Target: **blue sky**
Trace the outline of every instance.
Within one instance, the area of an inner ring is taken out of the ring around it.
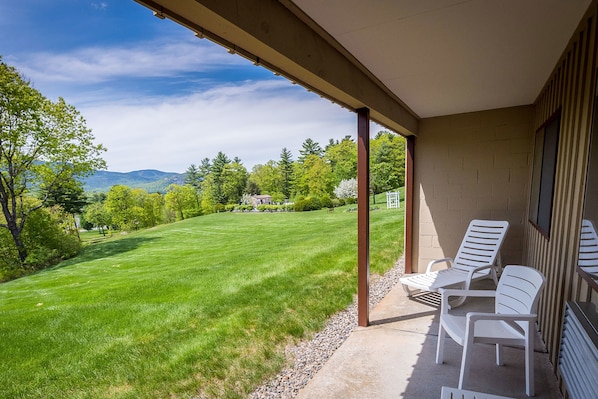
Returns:
[[[23,0],[13,1],[3,0],[0,10],[0,54],[5,62],[16,67],[43,95],[54,100],[61,96],[80,111],[94,135],[108,150],[104,157],[108,164],[108,170],[124,172],[149,168],[182,173],[192,164],[199,164],[204,157],[212,158],[221,150],[230,158],[239,157],[249,170],[256,164],[278,159],[282,148],[287,147],[297,157],[302,144],[308,136],[324,147],[330,138],[341,139],[347,134],[355,137],[356,115],[239,57],[208,41],[196,38],[192,32],[169,20],[161,20],[153,16],[151,11],[131,0]]]

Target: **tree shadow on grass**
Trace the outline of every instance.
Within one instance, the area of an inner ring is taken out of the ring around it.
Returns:
[[[134,250],[147,243],[159,240],[159,237],[126,237],[110,241],[94,244],[86,247],[74,258],[62,262],[56,267],[58,268],[75,265],[81,263],[105,258],[117,255]]]

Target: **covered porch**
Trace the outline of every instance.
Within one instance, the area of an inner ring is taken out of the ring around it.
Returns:
[[[538,353],[537,372],[537,397],[556,397],[565,390],[557,369],[565,301],[598,302],[598,290],[578,273],[577,256],[582,218],[597,217],[595,201],[584,207],[586,191],[591,137],[596,138],[597,28],[598,4],[597,0],[469,1],[455,0],[339,1],[285,0],[135,0],[153,10],[157,17],[170,19],[192,30],[197,37],[210,39],[242,57],[357,113],[359,202],[358,252],[359,327],[301,395],[305,397],[335,397],[351,397],[343,386],[362,393],[353,397],[439,397],[441,385],[455,385],[459,357],[455,347],[442,367],[433,365],[437,309],[392,294],[374,309],[369,309],[369,208],[367,202],[369,163],[369,121],[374,121],[406,137],[407,153],[405,240],[405,272],[423,272],[429,260],[454,255],[465,228],[472,218],[506,220],[511,224],[503,250],[503,264],[525,264],[541,271],[547,277],[547,286],[540,302],[538,326],[548,353]],[[496,380],[491,360],[488,371],[480,366],[479,391],[523,398],[516,382],[521,372]],[[401,345],[384,347],[385,340],[404,340]],[[327,381],[326,366],[339,376]],[[548,152],[544,137],[554,137]],[[548,366],[544,380],[540,365]],[[495,373],[512,371],[508,366]]]
[[[387,295],[371,310],[371,327],[357,327],[342,345],[302,390],[296,396],[301,399],[320,398],[358,399],[367,398],[387,399],[394,398],[440,398],[442,386],[457,387],[462,349],[448,337],[445,346],[445,364],[435,365],[439,310],[437,294],[427,294],[413,300],[407,298],[400,285],[395,285]],[[524,352],[522,348],[505,348],[505,366],[495,366],[494,346],[478,344],[475,348],[475,358],[470,376],[472,385],[464,388],[469,390],[521,399],[527,398],[525,391]],[[535,399],[558,399],[562,398],[549,356],[538,333],[535,345]],[[469,301],[459,311],[484,310],[492,305],[487,301]],[[491,289],[490,280],[478,281],[476,288]]]

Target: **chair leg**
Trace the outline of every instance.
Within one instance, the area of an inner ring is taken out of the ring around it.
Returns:
[[[463,386],[467,385],[469,376],[470,367],[470,363],[472,358],[471,353],[473,349],[473,331],[471,331],[471,335],[467,330],[464,342],[460,373],[458,389],[464,389]]]
[[[503,352],[501,344],[496,344],[496,365],[499,366],[503,366],[504,364],[502,353]]]
[[[526,333],[525,354],[526,359],[525,360],[526,384],[526,392],[527,396],[535,396],[534,377],[534,345],[532,332],[533,332],[532,326],[528,326]]]
[[[437,344],[436,360],[436,364],[442,364],[443,360],[444,346],[446,333],[442,325],[442,323],[439,323],[438,341]]]
[[[496,267],[493,267],[489,270],[491,270],[491,276],[496,286],[498,285],[498,279]]]
[[[407,296],[407,297],[411,297],[412,295],[412,291],[410,290],[406,284],[402,284],[402,287]]]

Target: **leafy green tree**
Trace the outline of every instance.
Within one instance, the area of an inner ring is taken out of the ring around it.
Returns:
[[[259,164],[254,166],[250,178],[251,181],[255,182],[260,189],[260,193],[271,195],[275,193],[281,193],[283,189],[283,183],[280,169],[275,161],[270,160],[264,165]]]
[[[8,229],[18,253],[21,263],[25,262],[28,253],[21,236],[28,217],[31,213],[45,205],[46,199],[35,202],[23,201],[36,187],[44,187],[50,192],[61,183],[70,179],[85,176],[96,170],[105,168],[105,163],[101,156],[104,146],[93,144],[94,138],[78,111],[61,98],[56,103],[47,99],[19,74],[15,68],[7,65],[0,58],[0,204],[4,218],[0,227]]]
[[[261,190],[259,186],[251,177],[252,177],[254,173],[252,171],[249,178],[248,178],[246,187],[244,191],[247,195],[251,196],[252,195],[257,195],[261,194]]]
[[[135,188],[130,190],[133,198],[132,218],[134,222],[132,227],[139,228],[153,227],[162,222],[162,214],[164,201],[162,195],[158,193],[149,194],[145,189]]]
[[[61,181],[50,190],[44,187],[40,191],[40,199],[46,199],[46,206],[50,207],[55,206],[59,206],[65,211],[69,221],[69,228],[76,233],[77,237],[79,237],[75,215],[82,213],[83,209],[87,204],[87,198],[84,192],[83,183],[74,179]]]
[[[221,174],[223,202],[221,203],[238,204],[240,201],[247,183],[248,175],[246,168],[241,164],[237,162],[225,164]]]
[[[111,220],[110,215],[104,206],[103,202],[94,202],[86,206],[84,213],[84,219],[90,223],[94,226],[98,228],[99,232],[104,235],[106,234],[105,229],[112,224]]]
[[[299,194],[307,195],[322,198],[320,197],[328,196],[332,193],[333,187],[333,176],[331,166],[321,158],[316,155],[308,155],[302,164],[298,164],[296,171],[296,185]]]
[[[327,146],[325,157],[332,167],[334,179],[334,184],[337,185],[343,180],[348,180],[357,176],[357,146],[350,136],[346,136],[343,140],[332,145]]]
[[[145,199],[143,205],[146,217],[148,221],[148,226],[154,226],[164,222],[164,207],[165,203],[164,196],[159,193],[150,193]],[[197,208],[199,208],[199,203],[196,201]]]
[[[127,229],[135,226],[135,221],[133,209],[135,202],[132,191],[129,187],[122,185],[115,185],[110,190],[104,203],[105,208],[109,215],[112,223],[122,229]]]
[[[184,220],[186,212],[196,209],[197,204],[193,187],[189,185],[184,185],[170,184],[164,197],[165,205],[168,209],[175,211],[180,220]]]
[[[373,194],[395,189],[404,186],[405,180],[405,138],[385,131],[380,131],[370,143],[371,156],[370,161],[370,187]]]

